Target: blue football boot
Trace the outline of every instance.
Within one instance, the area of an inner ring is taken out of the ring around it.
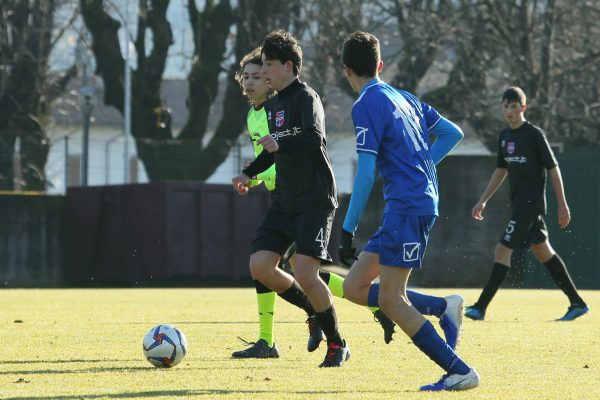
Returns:
[[[556,321],[571,321],[585,314],[589,311],[589,307],[585,305],[571,305],[568,309],[566,313],[563,317],[556,319]]]
[[[473,320],[481,320],[481,321],[485,319],[485,311],[483,311],[479,309],[474,306],[466,306],[465,309],[464,315],[469,318]]]

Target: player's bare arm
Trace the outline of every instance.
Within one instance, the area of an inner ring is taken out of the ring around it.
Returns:
[[[483,220],[483,212],[489,200],[498,189],[504,181],[507,175],[507,170],[504,168],[496,168],[490,179],[490,180],[485,190],[477,204],[473,208],[471,214],[474,219],[479,220]]]
[[[570,211],[566,199],[564,192],[564,188],[562,178],[559,167],[556,166],[548,171],[556,197],[557,201],[557,207],[558,223],[561,228],[565,228],[569,225],[571,217],[570,216]]]

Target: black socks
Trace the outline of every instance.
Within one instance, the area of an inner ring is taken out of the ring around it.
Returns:
[[[583,300],[579,295],[562,259],[556,254],[546,262],[544,264],[548,271],[551,277],[557,285],[568,297],[571,305],[586,306],[585,302]]]
[[[495,262],[493,268],[492,273],[481,294],[478,300],[474,305],[474,307],[481,311],[485,312],[486,309],[504,280],[508,272],[509,268],[508,266]]]

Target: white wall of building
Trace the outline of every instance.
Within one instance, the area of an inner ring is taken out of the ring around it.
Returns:
[[[124,171],[124,140],[122,132],[118,128],[93,126],[90,132],[89,167],[88,183],[90,186],[123,184],[125,176]],[[45,171],[49,182],[48,192],[54,194],[66,192],[65,180],[66,154],[72,162],[82,156],[82,133],[77,127],[57,127],[50,130],[51,146]],[[328,150],[333,166],[339,193],[347,193],[351,191],[354,177],[356,157],[354,142],[354,136],[350,133],[336,133],[328,135]],[[208,183],[229,184],[232,177],[239,173],[238,166],[243,165],[246,160],[252,160],[254,155],[250,140],[244,135],[240,137],[239,152],[236,146],[231,149],[227,158],[207,181]],[[467,138],[452,151],[453,155],[474,155],[489,154],[480,141],[467,134]],[[137,172],[132,175],[137,177],[132,183],[148,183],[148,178],[142,162],[136,159],[136,150],[134,141],[130,139],[129,148],[130,158],[134,158]],[[71,185],[79,186],[73,180],[76,176],[71,175]],[[68,136],[68,149],[65,149],[65,141]],[[71,171],[76,165],[71,164]]]

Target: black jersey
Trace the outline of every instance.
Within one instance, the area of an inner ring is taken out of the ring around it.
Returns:
[[[546,200],[545,196],[546,178],[546,170],[557,166],[557,162],[542,129],[527,121],[517,129],[506,128],[499,135],[497,162],[497,168],[507,168],[510,190],[510,197],[511,203],[515,209],[526,209],[536,210],[542,214],[546,213]]]
[[[272,206],[281,211],[291,212],[322,208],[334,210],[337,206],[337,192],[331,163],[329,159],[326,146],[324,112],[320,98],[314,90],[298,80],[296,80],[265,103],[270,134],[278,141],[279,151],[269,154],[264,150],[251,165],[243,171],[251,177],[265,169],[274,162],[276,166],[276,182],[272,197]]]

